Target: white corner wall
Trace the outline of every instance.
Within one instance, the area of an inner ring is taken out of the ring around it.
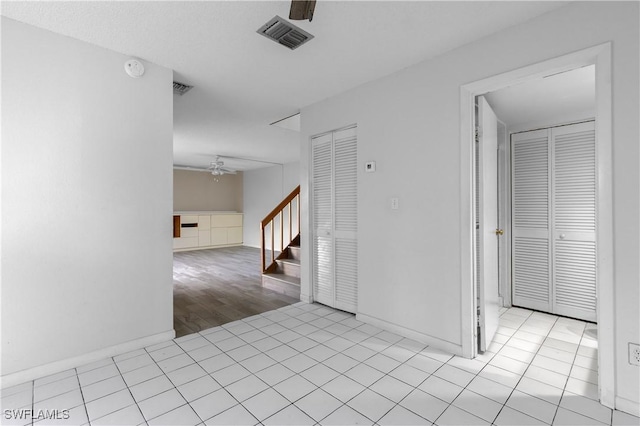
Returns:
[[[3,379],[37,370],[43,372],[64,368],[66,360],[86,361],[86,354],[95,354],[113,347],[125,348],[161,335],[172,337],[172,136],[173,118],[172,71],[145,61],[145,76],[134,80],[123,71],[127,56],[2,17],[2,191],[1,338]]]
[[[613,147],[615,282],[600,285],[614,285],[615,301],[616,405],[626,411],[639,411],[640,370],[627,362],[627,342],[639,342],[640,320],[638,305],[640,299],[639,240],[640,195],[638,191],[640,163],[639,96],[639,6],[637,2],[582,2],[571,4],[438,57],[305,108],[301,111],[302,230],[310,235],[309,209],[310,139],[313,135],[354,123],[358,124],[359,190],[358,203],[359,279],[358,312],[361,318],[405,332],[440,347],[460,352],[462,343],[461,307],[472,303],[461,300],[461,288],[471,283],[462,282],[460,228],[462,207],[460,203],[460,87],[465,84],[610,41],[613,46]],[[308,238],[302,244],[302,299],[311,294],[310,242]],[[365,161],[377,161],[376,173],[364,173]],[[399,197],[399,210],[390,210],[390,197]]]
[[[264,217],[272,211],[288,194],[300,184],[300,162],[285,163],[286,164],[251,170],[243,171],[243,200],[244,216],[243,241],[245,246],[260,247],[260,223]],[[280,245],[278,240],[276,245]]]

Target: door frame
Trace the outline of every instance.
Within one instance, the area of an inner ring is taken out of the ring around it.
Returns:
[[[609,42],[463,85],[460,89],[460,224],[461,296],[462,354],[470,359],[476,355],[476,340],[475,336],[476,318],[475,246],[474,171],[475,97],[516,84],[541,78],[553,74],[568,71],[584,66],[596,65],[596,153],[598,170],[596,215],[597,219],[596,241],[598,241],[597,268],[597,314],[599,347],[598,356],[598,386],[600,403],[613,409],[615,402],[614,291],[613,255],[612,162],[612,92],[611,69],[611,43]]]

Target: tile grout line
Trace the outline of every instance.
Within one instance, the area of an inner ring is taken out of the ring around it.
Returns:
[[[86,414],[87,422],[87,424],[90,424],[89,414],[87,409],[86,402],[80,381],[78,373],[77,368],[73,368],[76,374],[76,380],[78,381],[78,385],[80,392],[82,400],[82,404],[84,409],[84,413]]]
[[[347,401],[345,403],[340,400],[340,405],[334,410],[329,413],[324,417],[319,421],[323,420],[344,406],[346,406],[362,415],[366,418],[368,418],[367,416],[348,406],[347,403],[362,393],[366,390],[370,390],[369,387],[377,382],[383,378],[388,374],[381,372],[384,375],[379,379],[377,380],[369,386],[364,386],[366,387],[362,391],[355,395]],[[321,364],[326,367],[331,369],[336,372],[339,376],[344,374],[328,366],[322,361],[318,361],[314,358],[312,358],[316,363],[315,365],[307,368],[298,372],[294,372],[294,376],[297,375],[301,376],[303,379],[307,379],[300,373],[302,373],[312,368],[316,365]],[[377,354],[374,354],[366,358],[362,361],[357,360],[348,356],[348,355],[343,354],[344,351],[344,350],[340,352],[336,351],[335,350],[336,354],[332,355],[332,357],[338,354],[342,354],[358,362],[358,364],[357,364],[348,370],[345,371],[345,373],[361,364],[364,364],[366,360],[370,359],[371,358]],[[302,352],[294,348],[292,348],[292,349],[297,351],[299,354],[303,354],[308,351],[316,347],[321,346],[325,347],[329,349],[334,350],[333,349],[327,346],[322,343],[315,340],[314,341],[318,344]],[[322,386],[317,386],[316,384],[311,382],[316,388],[315,390],[309,393],[309,394],[314,392],[317,390],[321,390],[326,393],[326,391],[321,387],[323,386],[330,382],[335,379],[335,378],[331,380],[330,380],[322,385]],[[269,417],[273,416],[292,405],[299,409],[300,408],[295,405],[295,402],[290,402],[289,400],[290,404],[275,413],[270,416]],[[383,332],[385,330],[380,330],[374,334],[369,335],[364,341],[368,340],[369,338],[374,337]],[[339,321],[333,321],[335,325],[335,323],[340,323],[354,317],[349,317]],[[267,385],[277,393],[285,398],[284,395],[282,395],[275,389],[271,385],[267,384]],[[361,327],[365,324],[362,324],[356,327],[349,327],[353,330],[357,330],[356,329]],[[359,345],[363,342],[362,341],[345,349],[346,350],[354,346]],[[250,399],[266,391],[268,389],[265,389],[265,390],[251,397]],[[389,400],[395,404],[389,411],[395,407],[399,403],[394,403],[396,402]],[[281,364],[283,367],[288,368],[280,362],[274,359],[277,363]],[[282,346],[283,345],[291,347],[286,343],[282,342]],[[394,346],[392,345],[394,344],[387,341],[385,342],[390,343],[390,345],[386,347]],[[340,336],[336,335],[332,338],[327,340],[327,341]],[[289,379],[286,379],[282,381],[277,383],[276,384],[276,385],[284,381]],[[306,395],[298,399],[298,401],[306,396]],[[324,328],[319,328],[319,330],[324,330],[325,326]],[[372,390],[371,391],[379,395],[378,393]],[[310,321],[304,323],[308,323],[315,320],[310,320],[312,321]],[[387,411],[381,418],[388,413]],[[334,335],[334,333],[328,332],[329,333],[333,335]],[[381,395],[380,396],[386,398],[384,399],[389,399]],[[237,338],[238,337],[242,338],[238,334]],[[296,355],[293,356],[289,358],[292,358],[296,356]],[[382,352],[380,351],[377,353],[379,354]],[[363,386],[360,382],[359,385]],[[288,329],[292,331],[294,330],[290,329]],[[368,366],[372,368],[374,367]],[[374,423],[376,422],[372,420]],[[286,361],[286,358],[285,360],[282,361]],[[378,371],[380,370],[375,369]],[[331,314],[326,314],[329,315]],[[301,336],[304,337],[306,336]],[[380,339],[383,340],[385,339]]]
[[[35,379],[31,382],[32,386],[32,390],[31,407],[32,413],[34,412],[35,408]],[[32,415],[31,421],[29,422],[31,426],[35,425],[34,424],[34,420]]]
[[[208,374],[217,384],[221,386],[221,389],[224,389],[232,398],[238,402],[238,404],[234,405],[234,407],[229,407],[228,409],[224,410],[219,413],[218,413],[206,420],[210,420],[210,419],[219,415],[231,409],[238,405],[242,406],[243,408],[253,416],[253,414],[245,407],[243,403],[239,401],[236,397],[225,389],[226,387],[231,385],[243,379],[240,379],[228,384],[225,386],[220,385],[220,383],[211,375],[216,371],[210,373],[207,372],[207,376]],[[245,333],[236,334],[232,331],[231,331],[227,328],[222,326],[218,326],[213,328],[221,327],[225,330],[233,335],[233,337],[230,337],[227,339],[220,340],[222,341],[230,339],[234,337],[238,338],[243,341],[246,345],[249,345],[253,347],[259,351],[260,353],[265,355],[270,358],[278,364],[280,364],[285,368],[287,368],[286,366],[282,365],[281,363],[270,357],[262,351],[259,349],[254,347],[251,343],[246,341],[240,337],[241,335],[252,331],[245,332]],[[282,409],[275,413],[270,416],[270,417],[287,408],[291,405],[295,405],[289,401],[275,389],[273,389],[273,386],[267,383],[264,384],[268,386],[268,388],[263,390],[264,391],[259,392],[255,395],[253,395],[246,400],[248,400],[268,390],[268,389],[272,389],[273,391],[277,393],[290,403]],[[175,342],[175,338],[173,341],[173,342],[182,349],[184,353],[188,355],[194,362],[196,364],[199,366],[199,362],[192,358],[190,354],[181,347],[179,343]],[[233,360],[235,364],[216,370],[217,371],[219,371],[232,366],[235,365],[239,365],[243,368],[245,368],[245,367],[241,365],[241,361],[239,362],[234,359],[235,358],[229,357]],[[206,337],[201,335],[201,337],[204,337],[210,344],[214,345],[217,349],[222,351],[221,353],[225,354],[226,356],[226,351],[220,349],[215,343],[210,341],[211,340],[206,339]],[[283,345],[288,346],[287,344],[277,339],[274,339],[281,343],[278,347],[283,346]],[[250,373],[260,380],[264,382],[263,380],[256,376],[256,374],[248,370]],[[243,322],[255,329],[253,330],[260,330],[252,326],[245,321]],[[175,389],[184,397],[178,388],[177,389],[174,385],[174,389]],[[216,391],[214,391],[210,393],[199,398],[197,399],[199,399],[211,394],[212,393]],[[159,364],[158,366],[165,375],[167,375],[162,368],[159,367]],[[287,331],[289,330],[292,331],[294,330],[288,328],[288,329],[284,331]],[[297,352],[302,353],[302,352],[295,350],[297,349],[293,348],[292,349],[297,351]],[[157,365],[157,363],[153,357],[152,358]],[[192,405],[188,402],[187,400],[187,404],[190,405]],[[268,368],[270,367],[265,367],[263,370]],[[266,337],[270,337],[274,338],[272,336],[268,336]],[[170,357],[166,359],[173,358],[174,357]],[[199,416],[202,421],[202,419],[198,414],[198,418]],[[299,338],[297,338],[293,340],[297,340]],[[253,356],[256,356],[260,354],[257,354]],[[176,357],[180,355],[178,355],[173,356]],[[307,369],[300,371],[306,371]],[[289,318],[295,318],[293,317],[289,316],[291,317]],[[262,371],[262,370],[257,371],[257,372]],[[239,321],[243,321],[241,320],[236,320]],[[190,339],[186,340],[187,341],[192,339]],[[293,373],[298,374],[300,373],[295,373],[295,372]],[[301,337],[305,337],[303,336],[301,335]],[[317,362],[315,359],[313,360]],[[171,409],[169,412],[172,411]],[[318,344],[320,344],[319,341]],[[281,382],[276,383],[277,384]],[[209,333],[212,334],[214,333]],[[278,334],[280,333],[275,333]],[[295,333],[298,334],[300,333]],[[308,367],[311,368],[313,367]],[[193,379],[196,380],[198,379]]]
[[[201,421],[201,425],[207,420],[203,420],[199,413],[192,407],[190,402],[187,399],[168,376],[168,372],[164,372],[166,371],[160,367],[159,362],[155,360],[149,351],[145,347],[144,349],[146,353],[152,360],[171,384],[173,387],[143,400],[139,402],[148,400],[164,393],[172,390],[176,390],[180,396],[184,399],[186,403]],[[147,423],[152,420],[184,406],[186,404],[183,404],[168,411],[160,414],[150,419],[147,419],[139,406],[138,403],[133,395],[132,396],[138,407],[143,417]],[[196,400],[212,394],[213,393],[221,389],[225,390],[232,397],[233,397],[225,388],[224,386],[220,385],[221,384],[204,369],[202,370],[205,371],[206,375],[200,377],[210,376],[214,381],[216,383],[221,387],[218,389],[200,397],[196,399]],[[182,354],[179,354],[172,357],[164,358],[169,359],[177,357],[181,355],[185,354],[194,361],[195,364],[202,368],[197,361],[182,348],[179,344],[175,342],[175,338],[171,342],[175,345],[179,347],[183,352]],[[184,367],[181,367],[171,371],[175,371]],[[157,350],[161,350],[165,348],[161,348]],[[156,378],[152,378],[151,381]],[[191,381],[184,383],[190,383]],[[159,375],[155,377],[160,377]],[[193,380],[198,380],[198,378]],[[212,419],[215,415],[211,417]],[[169,345],[165,347],[169,347]],[[156,351],[151,351],[154,352]],[[188,366],[183,366],[186,367]]]
[[[143,413],[131,391],[128,384],[127,383],[124,379],[122,372],[115,359],[115,357],[112,357],[113,362],[120,375],[120,377],[123,381],[125,384],[125,386],[131,397],[134,402],[134,404],[138,410],[143,419],[145,424],[149,424]],[[116,412],[129,407],[128,405],[127,407],[123,407],[111,413],[107,414],[108,415],[112,414]],[[88,421],[91,423],[91,420]],[[127,358],[130,359],[132,358]],[[121,391],[116,391],[119,392]],[[106,416],[101,416],[104,417]]]
[[[294,406],[299,410],[306,414],[309,418],[311,418],[318,424],[329,416],[331,415],[343,406],[347,405],[346,402],[342,402],[340,399],[340,405],[334,410],[329,413],[325,416],[319,421],[317,421],[311,417],[311,416],[300,409],[295,403],[288,400],[285,396],[280,394],[277,390],[272,387],[274,386],[267,384],[273,391],[274,391],[284,398],[290,403],[286,406],[280,410],[275,413],[274,413],[265,419],[266,420],[271,417],[274,416],[280,412],[293,405]],[[341,373],[333,369],[322,362],[318,361],[313,358],[312,358],[316,363],[315,365],[304,369],[299,372],[296,372],[292,370],[294,374],[295,375],[290,377],[293,377],[297,375],[308,381],[301,373],[302,373],[312,368],[316,365],[321,364],[335,371],[340,375],[344,375]],[[318,346],[321,346],[328,347],[313,339],[310,339],[317,343],[317,345],[315,345],[303,352],[300,351],[290,346],[286,343],[282,342],[281,341],[282,345],[287,346],[291,348],[300,354],[305,354],[303,353]],[[317,388],[315,389],[306,395],[302,397],[297,400],[298,401],[312,393],[318,391],[316,390],[320,390],[328,394],[322,387],[323,386],[328,383],[335,379],[335,378],[323,384],[322,386],[318,386],[314,383],[309,381],[311,383]],[[277,363],[290,370],[288,367],[281,362],[274,359]],[[358,395],[365,391],[365,390],[369,388],[365,388],[360,392],[350,399],[350,400],[354,398]],[[252,398],[266,391],[268,389],[265,389],[265,390],[247,399],[247,400]],[[344,318],[343,320],[338,322],[334,322],[334,323],[338,323],[354,317]],[[361,325],[357,326],[359,327],[350,327],[352,331],[353,330],[358,329],[356,328],[363,326]],[[358,365],[357,363],[356,366],[352,367],[353,368],[365,362],[360,360]],[[275,384],[276,385],[285,381],[289,379],[287,378]],[[286,360],[294,357],[298,355],[295,355],[291,357],[284,360],[282,361],[286,361]],[[366,418],[369,418],[362,413],[358,413],[362,415]],[[377,335],[382,332],[382,330],[375,334]],[[369,356],[371,357],[365,358],[368,359],[374,356],[374,355]],[[329,394],[331,396],[335,399],[337,400],[338,399]],[[356,343],[354,346],[358,345],[360,343]],[[349,358],[356,360],[354,361],[359,361],[353,358]],[[303,323],[308,324],[308,321]],[[336,337],[340,337],[341,336],[335,335]],[[333,335],[333,333],[329,332],[327,333],[329,333]],[[307,337],[305,336],[301,335],[301,337]],[[247,409],[244,405],[242,406],[246,409]],[[342,353],[343,352],[339,352],[335,351],[338,353]],[[291,329],[287,329],[292,331],[294,331]],[[373,338],[373,335],[369,336]],[[327,340],[327,341],[332,339],[334,338],[332,338]],[[265,355],[269,356],[270,355],[265,354]],[[290,342],[293,341],[292,339]],[[347,356],[348,358],[348,355],[344,355]],[[274,358],[269,357],[272,359]],[[356,411],[357,413],[357,410],[353,410]],[[361,382],[360,385],[362,385]],[[347,370],[348,371],[351,369]]]
[[[570,373],[573,371],[573,367],[577,358],[580,346],[581,346],[579,342],[576,351],[573,361],[571,365],[571,369],[567,379],[567,383],[565,383],[565,387],[562,390],[561,398],[559,402],[554,417],[554,421],[560,407],[560,403],[561,403],[566,391],[566,387],[568,383],[568,381],[571,377]],[[615,410],[610,410],[611,414],[609,424],[613,424],[613,411]],[[592,417],[588,415],[580,413],[576,413],[584,416],[594,420],[599,421],[599,420]],[[586,331],[586,325],[582,333],[580,343]],[[574,412],[576,412],[572,410],[567,408],[561,407],[564,409]]]
[[[449,404],[448,402],[448,406],[436,419],[434,423],[447,411],[447,409],[453,405],[457,408],[465,412],[478,418],[479,418],[484,421],[485,420],[481,418],[473,413],[471,413],[463,408],[458,407],[454,405],[455,400],[466,390],[471,382],[477,377],[479,377],[480,374],[489,363],[491,361],[489,361],[485,363],[485,364],[478,372],[474,374],[474,379],[471,379],[456,396]],[[506,404],[506,403],[511,395],[512,394],[510,394],[505,401],[501,408],[490,423],[491,424],[493,424]],[[510,340],[513,335],[511,335],[503,345],[504,348],[504,345]],[[442,366],[440,367],[432,373],[432,375],[436,373]],[[496,352],[492,359],[497,355],[498,355],[499,352]],[[516,329],[517,331],[526,320]],[[512,392],[514,391],[517,384],[515,385],[513,389]],[[454,355],[449,361],[455,357],[457,355]],[[527,320],[531,315],[531,314],[527,316]],[[445,379],[442,379],[441,377],[441,379],[450,382],[448,383],[452,383]],[[450,365],[447,361],[444,365],[446,364]],[[471,390],[468,391],[475,393]],[[504,313],[508,312],[508,310],[504,312]],[[467,371],[468,372],[467,370],[463,370],[463,371]],[[488,379],[486,380],[490,380],[492,379]],[[454,385],[456,384],[454,383],[453,383]],[[432,396],[436,397],[433,395],[432,395]],[[456,366],[451,366],[454,367]],[[498,368],[500,367],[495,367]],[[469,373],[472,374],[474,373]],[[524,372],[523,375],[524,377]],[[438,377],[440,376],[435,376]]]
[[[509,395],[505,400],[504,404],[502,404],[502,407],[497,414],[492,423],[499,417],[504,408],[507,404],[513,393],[531,365],[531,363],[539,351],[542,346],[544,339],[543,339],[540,345],[534,354],[534,356],[531,361],[521,375],[518,374],[520,377],[512,389]],[[516,330],[516,332],[525,324],[527,320],[534,316],[532,311],[520,325]],[[507,407],[516,411],[521,413],[529,417],[533,417],[516,409],[512,407]],[[515,331],[507,340],[500,349],[506,345],[511,339],[515,333]],[[545,340],[550,331],[544,336]],[[555,325],[557,318],[553,324]],[[496,354],[497,355],[499,354],[499,350]],[[504,371],[509,371],[508,369]],[[509,311],[507,310],[505,313]],[[496,367],[499,368],[501,367]]]

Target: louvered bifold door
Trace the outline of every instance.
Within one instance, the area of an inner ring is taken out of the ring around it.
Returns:
[[[545,129],[512,135],[511,149],[512,159],[512,304],[538,310],[551,311],[551,297],[550,286],[551,270],[550,266],[551,258],[549,235],[550,215],[549,203],[550,195],[550,160],[549,131]]]
[[[591,321],[596,321],[596,164],[595,127],[594,122],[590,122],[555,128],[550,131],[553,150],[553,223],[552,236],[554,245],[553,262],[554,313]]]
[[[334,254],[332,229],[333,225],[333,184],[332,180],[333,168],[332,135],[328,134],[312,139],[312,176],[311,189],[312,195],[313,243],[313,288],[314,300],[332,307],[334,302],[334,268],[333,264]]]
[[[356,128],[345,129],[334,133],[334,222],[335,276],[335,307],[355,314],[357,306],[357,151]]]

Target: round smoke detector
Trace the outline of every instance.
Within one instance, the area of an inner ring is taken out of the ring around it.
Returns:
[[[142,62],[136,59],[131,59],[124,63],[126,64],[124,66],[126,73],[133,78],[139,78],[143,75],[145,70]]]

